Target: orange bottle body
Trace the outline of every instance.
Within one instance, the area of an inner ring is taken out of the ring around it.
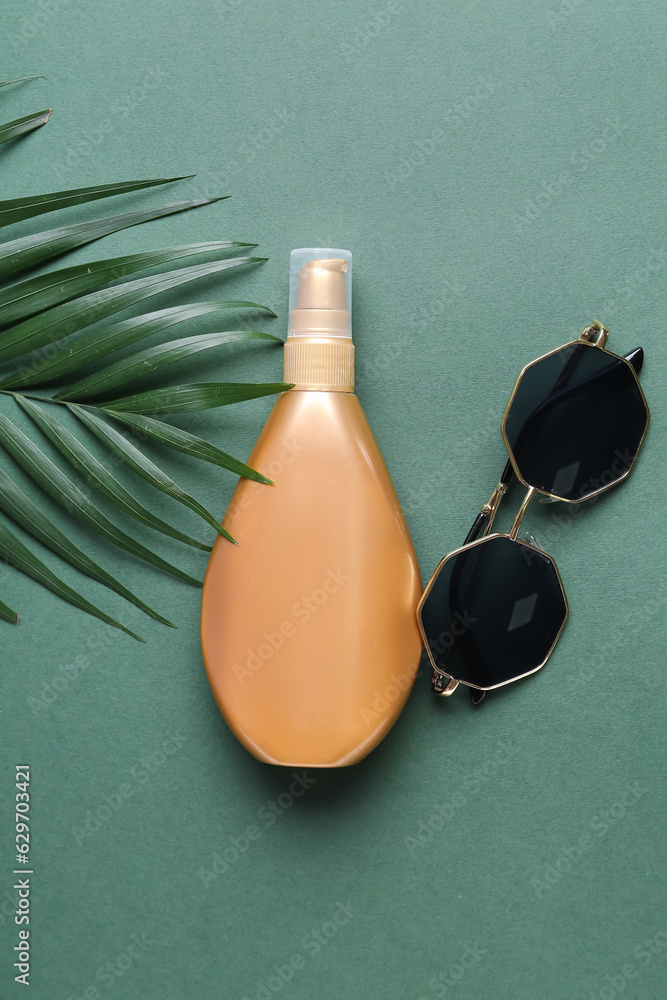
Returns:
[[[279,397],[248,462],[275,482],[271,486],[240,480],[222,523],[239,543],[237,547],[218,536],[211,554],[202,596],[201,639],[207,675],[218,706],[234,734],[254,756],[265,762],[289,766],[334,767],[357,763],[383,739],[404,707],[418,668],[422,646],[415,615],[422,588],[416,556],[393,485],[358,399],[352,392],[290,390]]]

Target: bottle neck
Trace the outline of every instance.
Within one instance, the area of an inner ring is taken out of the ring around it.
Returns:
[[[293,383],[294,389],[305,390],[348,392],[354,392],[354,345],[351,338],[337,336],[331,337],[317,336],[288,336],[284,350],[284,382]]]

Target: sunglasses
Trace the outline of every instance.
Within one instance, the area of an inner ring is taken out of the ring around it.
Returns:
[[[439,563],[419,603],[417,617],[424,644],[433,668],[432,689],[436,694],[450,696],[461,683],[469,687],[473,705],[482,701],[486,692],[513,682],[540,670],[551,654],[568,618],[568,604],[556,562],[528,535],[528,542],[518,538],[519,527],[535,495],[576,505],[607,490],[630,475],[651,418],[638,376],[644,360],[641,347],[622,358],[606,349],[608,329],[595,321],[575,340],[531,362],[519,374],[502,420],[501,432],[510,457],[497,486],[476,519],[462,547],[453,551]],[[514,475],[527,490],[509,533],[492,533],[494,518]]]

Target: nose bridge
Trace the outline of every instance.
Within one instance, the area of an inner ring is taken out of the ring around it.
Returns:
[[[529,487],[522,503],[517,513],[509,533],[509,539],[516,540],[521,523],[526,512],[536,492],[535,487]]]

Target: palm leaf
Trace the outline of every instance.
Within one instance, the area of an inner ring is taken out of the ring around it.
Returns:
[[[14,625],[18,624],[18,614],[1,601],[0,602],[0,618]]]
[[[144,642],[140,637],[98,608],[63,582],[22,543],[12,534],[4,523],[0,519],[0,556],[6,561],[37,581],[68,602],[137,639]]]
[[[125,182],[73,189],[36,196],[32,196],[0,201],[0,228],[5,226],[56,210],[72,207],[95,200],[126,193],[190,178],[195,175]]]
[[[0,87],[11,85],[21,82],[27,81],[35,79],[44,79],[44,77],[38,75],[36,76],[32,76],[20,78],[13,80],[8,81],[0,82]]]
[[[4,471],[0,469],[0,507],[7,516],[31,535],[80,571],[108,587],[123,597],[153,618],[172,627],[173,623],[150,607],[80,550],[41,510],[11,479]]]
[[[200,582],[168,562],[123,532],[101,512],[91,500],[20,430],[11,423],[4,415],[0,414],[0,442],[30,477],[47,493],[69,513],[85,523],[110,541],[141,559],[190,584],[198,586]]]
[[[182,361],[196,353],[233,342],[256,340],[269,340],[279,343],[283,343],[277,336],[257,331],[225,331],[184,338],[158,345],[143,351],[132,354],[111,365],[101,369],[70,387],[55,394],[53,398],[60,400],[81,400],[100,397],[122,388],[142,377],[148,372],[152,374],[164,367]]]
[[[19,137],[47,123],[49,119],[53,109],[48,109],[38,113],[34,113],[18,119],[0,125],[0,144]]]
[[[19,282],[0,292],[0,313],[4,327],[44,312],[61,303],[69,305],[71,300],[81,296],[88,303],[88,298],[85,294],[138,271],[144,270],[190,256],[230,249],[234,244],[227,241],[191,244],[93,262],[63,269]],[[3,342],[11,343],[11,334],[15,331],[9,331],[3,338]],[[127,289],[132,283],[126,282],[115,289]],[[156,275],[152,278],[166,277],[164,275]]]
[[[122,511],[141,523],[162,533],[197,549],[209,551],[211,546],[192,538],[159,518],[141,504],[77,439],[68,429],[55,418],[24,397],[16,396],[17,401],[51,442],[80,475],[90,484],[118,506]]]
[[[248,263],[253,263],[263,259],[250,257],[231,259],[187,267],[125,282],[118,286],[101,290],[58,305],[7,330],[0,338],[0,362],[10,360],[64,338],[116,312],[136,304],[146,298],[193,280]]]
[[[236,544],[234,539],[222,526],[215,516],[170,478],[167,474],[151,461],[137,448],[123,437],[115,428],[108,425],[91,410],[76,404],[68,404],[71,410],[95,435],[107,447],[136,474],[160,491],[174,498],[197,513],[221,535]]]
[[[125,424],[137,432],[157,442],[175,450],[201,459],[231,471],[237,475],[265,484],[272,484],[272,481],[244,463],[234,458],[210,443],[180,428],[141,414],[106,410],[114,419]]]
[[[9,387],[13,388],[48,384],[103,358],[179,323],[208,314],[217,314],[232,308],[248,308],[265,312],[275,317],[275,313],[266,306],[247,301],[217,301],[196,303],[172,307],[144,314],[98,328],[74,340],[68,340],[59,347],[53,347],[46,357],[35,359],[0,381],[0,388]]]
[[[176,386],[152,390],[104,403],[105,409],[137,413],[147,413],[176,414],[213,408],[277,393],[290,389],[292,384],[280,383],[240,383],[212,382]]]
[[[0,246],[0,275],[2,279],[37,266],[48,260],[113,233],[142,223],[222,200],[222,198],[211,198],[170,203],[155,209],[145,209],[69,226],[64,226],[12,240]]]
[[[266,484],[271,480],[210,443],[172,425],[145,415],[150,412],[181,413],[264,396],[290,387],[282,383],[200,383],[153,388],[129,397],[121,394],[140,377],[156,374],[197,354],[237,341],[277,342],[279,338],[257,330],[194,331],[192,335],[122,355],[130,346],[189,320],[222,314],[231,309],[253,309],[276,317],[273,311],[252,301],[220,300],[180,304],[105,323],[114,314],[202,277],[222,277],[229,270],[265,259],[245,256],[190,263],[158,274],[133,276],[140,272],[199,254],[226,255],[229,250],[256,245],[234,241],[196,242],[78,264],[16,281],[16,276],[122,229],[222,200],[214,198],[178,201],[22,235],[0,245],[0,363],[17,362],[1,375],[0,394],[17,400],[30,433],[44,435],[55,459],[51,459],[16,423],[0,412],[0,446],[16,461],[33,485],[96,535],[175,578],[197,586],[201,583],[112,522],[90,498],[93,489],[134,523],[200,550],[211,547],[162,519],[137,499],[120,475],[136,477],[193,511],[218,533],[233,541],[216,516],[139,449],[130,434]],[[0,512],[29,536],[83,574],[99,582],[160,622],[172,624],[70,540],[66,523],[59,524],[20,488],[8,472],[0,470]],[[8,226],[44,214],[185,179],[181,177],[111,183],[0,201],[0,226]],[[124,626],[67,585],[0,520],[0,557],[75,606],[138,638]],[[0,125],[0,142],[20,137],[48,120],[49,111]],[[113,473],[80,437],[90,434],[118,466]],[[26,387],[54,386],[53,395],[21,394]],[[0,601],[0,618],[16,624],[18,615]],[[71,428],[61,421],[54,404],[76,418]]]

